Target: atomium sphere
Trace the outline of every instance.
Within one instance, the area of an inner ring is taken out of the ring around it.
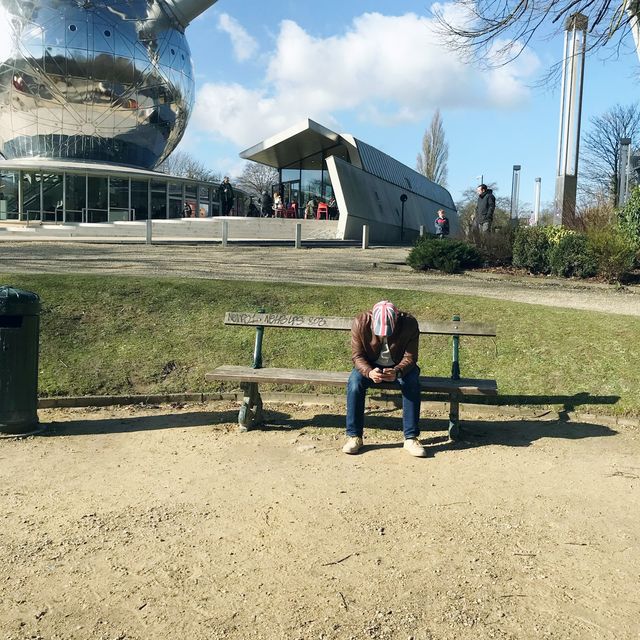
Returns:
[[[0,149],[7,159],[31,157],[109,162],[153,169],[175,148],[183,134],[193,105],[194,85],[190,51],[182,27],[163,0],[0,0]]]

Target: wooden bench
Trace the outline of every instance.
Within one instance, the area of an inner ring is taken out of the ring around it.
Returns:
[[[224,325],[256,326],[256,333],[252,366],[220,366],[204,376],[209,381],[229,381],[238,382],[245,393],[238,416],[239,430],[244,431],[263,423],[262,400],[259,391],[259,385],[265,383],[298,384],[310,384],[316,386],[337,386],[346,387],[351,370],[338,372],[317,370],[278,368],[262,368],[262,346],[265,327],[284,329],[304,329],[350,331],[353,318],[339,317],[307,316],[288,314],[275,314],[259,312],[226,312],[224,320]],[[483,324],[462,322],[457,315],[449,322],[436,322],[419,320],[420,334],[452,336],[452,373],[450,378],[421,376],[420,385],[423,392],[449,396],[449,436],[454,440],[460,435],[459,402],[467,396],[497,396],[497,382],[491,379],[469,379],[460,377],[459,352],[460,336],[496,337],[495,326]],[[375,384],[376,389],[398,389],[398,385],[393,383]]]

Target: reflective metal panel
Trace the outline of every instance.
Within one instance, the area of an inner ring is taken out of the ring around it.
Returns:
[[[182,28],[160,0],[0,0],[0,149],[7,158],[34,157],[104,161],[150,168],[162,161],[177,145],[184,132],[193,104],[194,84],[190,51]]]

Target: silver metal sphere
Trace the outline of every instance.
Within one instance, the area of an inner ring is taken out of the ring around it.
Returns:
[[[7,159],[30,157],[100,161],[152,168],[164,159],[176,146],[182,137],[193,105],[194,91],[193,69],[184,29],[166,3],[157,0],[0,0],[0,150]]]

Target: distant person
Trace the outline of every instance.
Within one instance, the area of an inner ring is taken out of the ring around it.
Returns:
[[[440,209],[438,212],[438,216],[435,221],[435,234],[438,239],[443,239],[449,235],[449,221],[444,210]]]
[[[247,216],[250,217],[259,217],[260,213],[256,205],[253,201],[253,199],[251,199],[251,200],[248,207]]]
[[[307,202],[304,209],[304,219],[314,219],[316,216],[316,212],[317,204],[316,199],[312,196]]]
[[[421,397],[419,378],[420,371],[417,365],[419,342],[419,324],[412,315],[399,311],[390,301],[379,301],[373,308],[358,315],[352,323],[351,334],[352,361],[354,366],[347,385],[347,403],[346,434],[348,439],[341,451],[348,454],[357,454],[363,446],[364,413],[366,389],[381,383],[398,383],[403,397],[403,422],[404,448],[411,456],[426,457],[426,450],[418,440]]]
[[[221,216],[228,216],[233,208],[234,196],[234,191],[228,176],[226,175],[218,188],[218,197],[221,207]]]
[[[495,197],[491,189],[487,188],[486,184],[480,184],[476,189],[478,196],[476,207],[475,222],[476,227],[482,232],[491,232],[493,227],[493,220],[496,203]]]
[[[279,192],[275,192],[273,198],[273,207],[274,217],[279,218],[277,217],[282,217],[284,209],[283,200],[282,202],[282,197]]]
[[[328,209],[328,215],[329,219],[334,220],[338,220],[339,214],[337,203],[335,198],[332,194],[327,203]]]
[[[183,217],[188,218],[188,217],[192,217],[193,213],[191,206],[188,202],[184,202],[183,213]]]
[[[271,217],[273,214],[273,199],[266,190],[262,193],[261,212],[262,217]]]

